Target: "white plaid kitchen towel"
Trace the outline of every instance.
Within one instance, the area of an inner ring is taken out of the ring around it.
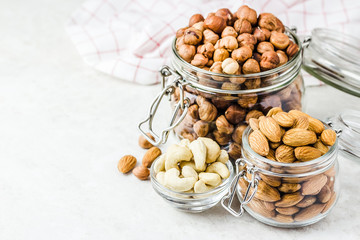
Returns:
[[[258,13],[265,12],[271,12],[280,18],[286,26],[297,26],[299,36],[309,34],[313,28],[322,27],[329,28],[358,37],[360,36],[360,0],[258,0],[254,1],[244,0],[146,0],[131,0],[127,1],[115,0],[90,0],[83,3],[81,7],[73,13],[66,27],[69,35],[85,62],[96,69],[111,75],[125,80],[142,84],[154,84],[160,82],[159,68],[170,60],[171,42],[178,28],[186,26],[191,15],[195,13],[201,13],[206,17],[207,13],[226,7],[235,12],[239,6],[246,4],[255,9]]]

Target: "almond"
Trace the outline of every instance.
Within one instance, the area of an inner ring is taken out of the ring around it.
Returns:
[[[302,221],[310,219],[316,216],[321,213],[325,206],[325,204],[314,204],[308,207],[303,209],[296,214],[295,215],[294,220],[300,222],[298,221]]]
[[[276,161],[275,152],[273,149],[269,149],[269,152],[267,156],[266,157],[266,158],[271,160]]]
[[[293,193],[297,191],[301,188],[301,185],[296,183],[283,183],[279,186],[278,190],[285,193]]]
[[[142,135],[140,135],[138,141],[138,143],[141,148],[148,149],[152,147],[153,145]],[[147,136],[151,138],[151,139],[155,141],[155,138],[149,133],[147,133]]]
[[[133,169],[135,167],[137,160],[134,156],[130,155],[124,155],[119,161],[117,166],[119,171],[123,173],[126,173]]]
[[[135,168],[134,168],[132,172],[138,179],[143,180],[147,180],[150,174],[150,172],[148,168],[142,165],[140,165]]]
[[[271,109],[270,109],[266,116],[269,117],[271,117],[276,114],[280,112],[284,112],[283,111],[280,107],[275,107]]]
[[[291,163],[295,161],[296,159],[294,153],[294,149],[291,147],[286,145],[282,145],[278,147],[275,152],[275,156],[277,161],[287,163]]]
[[[324,213],[328,211],[333,205],[335,202],[336,198],[336,194],[334,191],[331,196],[329,201],[326,203],[325,207],[322,211],[322,213]]]
[[[305,130],[309,128],[309,121],[307,116],[300,116],[296,118],[294,122],[293,128],[296,128],[305,129]]]
[[[323,143],[328,146],[332,146],[335,143],[336,139],[337,135],[336,137],[336,132],[334,130],[330,129],[325,129],[327,130],[324,130],[321,134],[320,138],[322,142]]]
[[[274,217],[276,218],[273,218],[274,220],[282,223],[290,223],[294,222],[294,220],[292,216],[282,214],[278,214]]]
[[[160,149],[156,147],[152,147],[147,151],[143,157],[142,161],[142,165],[146,167],[150,167],[152,163],[157,157],[161,155],[161,151]]]
[[[316,148],[308,146],[303,146],[305,147],[298,147],[294,149],[295,156],[298,160],[303,161],[309,161],[318,158],[322,155],[321,151]]]
[[[281,198],[281,200],[275,203],[275,206],[278,207],[290,207],[295,205],[301,201],[304,197],[304,196],[299,193],[301,192],[294,192],[296,193],[284,194]]]
[[[295,206],[291,206],[293,207],[280,207],[276,208],[276,211],[281,214],[288,215],[292,215],[296,213],[301,209]]]
[[[262,156],[267,156],[269,152],[269,144],[266,138],[262,133],[260,130],[256,130],[249,134],[249,144],[250,146],[254,151]]]
[[[295,118],[291,115],[285,112],[280,112],[276,114],[271,117],[281,126],[286,128],[291,127],[294,125]]]
[[[297,118],[301,116],[310,117],[309,115],[298,110],[289,110],[291,111],[287,112],[295,118]]]
[[[263,181],[260,180],[258,186],[257,193],[256,191],[255,197],[261,200],[269,202],[275,202],[279,200],[280,200],[280,194],[277,189],[270,186]]]
[[[287,145],[295,147],[307,145],[312,144],[314,144],[317,140],[316,134],[312,131],[307,130],[298,128],[295,128],[288,130],[283,137],[283,142]]]
[[[331,191],[330,189],[326,184],[321,190],[317,196],[318,200],[322,203],[325,203],[329,201],[331,197]]]
[[[314,145],[314,147],[320,151],[323,156],[327,151],[328,153],[328,147],[323,144],[321,140],[317,140],[317,141]]]
[[[278,177],[270,176],[263,174],[259,173],[261,174],[259,174],[261,179],[262,180],[269,185],[273,187],[277,187],[281,185],[281,179]]]
[[[317,134],[321,134],[324,130],[324,124],[319,120],[312,117],[310,117],[308,118],[309,122],[309,128],[307,128],[311,131],[315,132]]]
[[[272,142],[280,142],[281,140],[281,130],[279,125],[273,118],[269,117],[264,117],[259,120],[259,127],[261,132]]]
[[[311,205],[316,202],[317,198],[314,196],[305,196],[302,201],[299,202],[296,206],[301,208],[305,208]]]
[[[332,167],[328,170],[324,172],[325,175],[329,177],[334,177],[336,175],[336,171],[334,166]]]
[[[319,193],[326,183],[327,182],[327,178],[324,174],[320,174],[311,178],[303,183],[302,182],[302,187],[301,191],[302,195],[315,195]]]
[[[259,130],[259,120],[255,118],[251,118],[250,120],[249,118],[249,126],[250,126],[252,130]]]
[[[262,201],[255,198],[253,198],[248,204],[252,210],[267,218],[271,218],[275,217],[275,211],[273,209],[271,210],[270,211],[264,203],[266,203]]]
[[[275,143],[271,142],[269,142],[269,144],[270,148],[275,149],[276,149],[283,143],[279,142]]]

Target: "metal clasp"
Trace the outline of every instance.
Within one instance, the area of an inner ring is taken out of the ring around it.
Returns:
[[[167,66],[163,66],[160,70],[160,74],[162,75],[162,90],[155,98],[152,103],[150,107],[148,116],[146,119],[139,123],[138,128],[143,136],[148,140],[151,144],[156,145],[162,144],[166,142],[168,138],[169,132],[177,126],[183,120],[187,113],[190,102],[190,98],[184,98],[184,83],[182,77],[178,73]],[[168,96],[170,101],[172,95],[175,91],[176,87],[179,87],[180,91],[180,99],[178,103],[177,103],[173,112],[171,120],[168,127],[162,130],[160,135],[156,134],[153,130],[153,120],[160,104],[164,96]],[[167,78],[172,75],[176,77],[171,83],[167,84]],[[141,127],[148,121],[148,130],[146,131]],[[149,132],[156,139],[154,140],[152,139],[145,133]],[[181,116],[176,120],[179,110],[183,110]]]
[[[235,217],[239,217],[243,215],[244,211],[244,206],[248,204],[252,199],[256,193],[258,185],[257,171],[256,167],[246,167],[245,159],[241,158],[235,162],[236,168],[236,175],[232,181],[230,187],[228,194],[221,199],[221,203],[224,208]],[[247,181],[249,184],[243,197],[242,198],[238,196],[240,202],[240,206],[238,210],[233,209],[231,205],[235,196],[236,190],[238,186],[238,181],[242,178]],[[251,179],[246,178],[246,173],[251,174]],[[250,193],[252,188],[254,190]]]

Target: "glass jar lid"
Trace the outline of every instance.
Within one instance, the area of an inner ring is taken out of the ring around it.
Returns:
[[[325,83],[350,94],[360,97],[360,39],[332,30],[320,28],[312,29],[311,37],[305,38],[303,54],[303,68],[312,75]]]
[[[348,158],[353,160],[360,161],[360,111],[350,110],[346,110],[338,115],[328,118],[328,124],[338,133],[339,143],[339,147],[340,153],[344,154]]]

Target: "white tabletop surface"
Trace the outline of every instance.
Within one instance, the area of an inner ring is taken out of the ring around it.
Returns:
[[[7,0],[0,3],[0,114],[0,240],[31,239],[95,239],[277,239],[360,239],[360,164],[346,159],[340,159],[342,192],[339,202],[330,215],[319,223],[300,229],[281,229],[267,226],[246,215],[238,219],[229,215],[219,205],[203,213],[191,214],[177,211],[166,204],[153,190],[149,181],[141,182],[132,175],[121,175],[115,166],[123,154],[133,154],[140,159],[144,153],[137,145],[137,122],[144,118],[151,100],[159,90],[159,86],[138,86],[97,72],[84,64],[66,34],[64,25],[70,13],[79,5],[81,1],[30,1]],[[307,111],[320,119],[349,107],[360,109],[360,100],[328,87],[307,88]],[[160,116],[169,116],[167,111]]]

